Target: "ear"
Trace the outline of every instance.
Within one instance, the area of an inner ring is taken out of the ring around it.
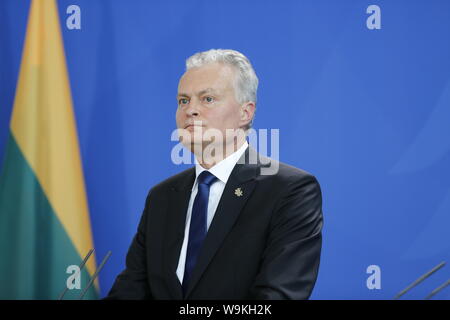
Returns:
[[[240,127],[244,127],[249,124],[252,120],[256,109],[256,104],[252,100],[241,105],[240,112]]]

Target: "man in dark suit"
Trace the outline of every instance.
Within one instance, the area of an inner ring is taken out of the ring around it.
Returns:
[[[232,50],[212,50],[195,54],[187,60],[187,70],[180,80],[178,91],[177,125],[181,142],[195,154],[196,165],[160,183],[150,190],[138,228],[127,255],[126,268],[117,278],[106,299],[308,299],[316,282],[319,267],[322,239],[322,200],[320,187],[315,177],[304,171],[263,156],[247,144],[246,133],[251,126],[255,111],[258,80],[249,60],[239,52]]]

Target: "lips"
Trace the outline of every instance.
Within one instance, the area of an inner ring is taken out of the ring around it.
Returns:
[[[189,124],[183,129],[188,129],[198,127],[204,127],[203,125],[195,124]]]

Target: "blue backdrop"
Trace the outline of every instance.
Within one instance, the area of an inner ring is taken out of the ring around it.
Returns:
[[[70,77],[95,244],[99,260],[111,249],[112,257],[100,275],[102,295],[107,293],[116,275],[123,269],[126,251],[135,232],[148,190],[158,182],[186,168],[172,164],[170,152],[175,143],[170,140],[175,121],[177,83],[184,70],[184,60],[195,52],[215,48],[231,48],[244,52],[252,61],[260,80],[255,128],[280,128],[280,160],[309,171],[316,175],[322,186],[325,225],[321,268],[312,299],[389,299],[415,279],[442,261],[450,260],[450,1],[424,0],[269,1],[231,0],[222,1],[60,0],[58,4]],[[26,26],[29,1],[0,0],[0,161],[3,160]],[[446,266],[404,297],[420,300],[450,277],[450,266]],[[81,10],[81,31],[66,28],[67,6],[77,4]],[[366,9],[373,3],[381,8],[381,29],[368,30]],[[381,289],[368,289],[366,268],[377,264],[381,270]],[[435,299],[450,299],[450,288],[446,288]]]

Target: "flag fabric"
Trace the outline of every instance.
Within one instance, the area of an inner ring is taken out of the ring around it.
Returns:
[[[72,273],[67,273],[69,265],[78,265],[93,246],[76,126],[57,7],[55,0],[32,0],[30,8],[24,46],[5,156],[0,177],[0,299],[56,299],[65,288],[69,277]],[[81,289],[68,290],[66,298],[77,298],[90,280],[95,268],[95,256],[91,257],[80,275]],[[98,295],[97,283],[86,294],[85,299],[95,299]]]

